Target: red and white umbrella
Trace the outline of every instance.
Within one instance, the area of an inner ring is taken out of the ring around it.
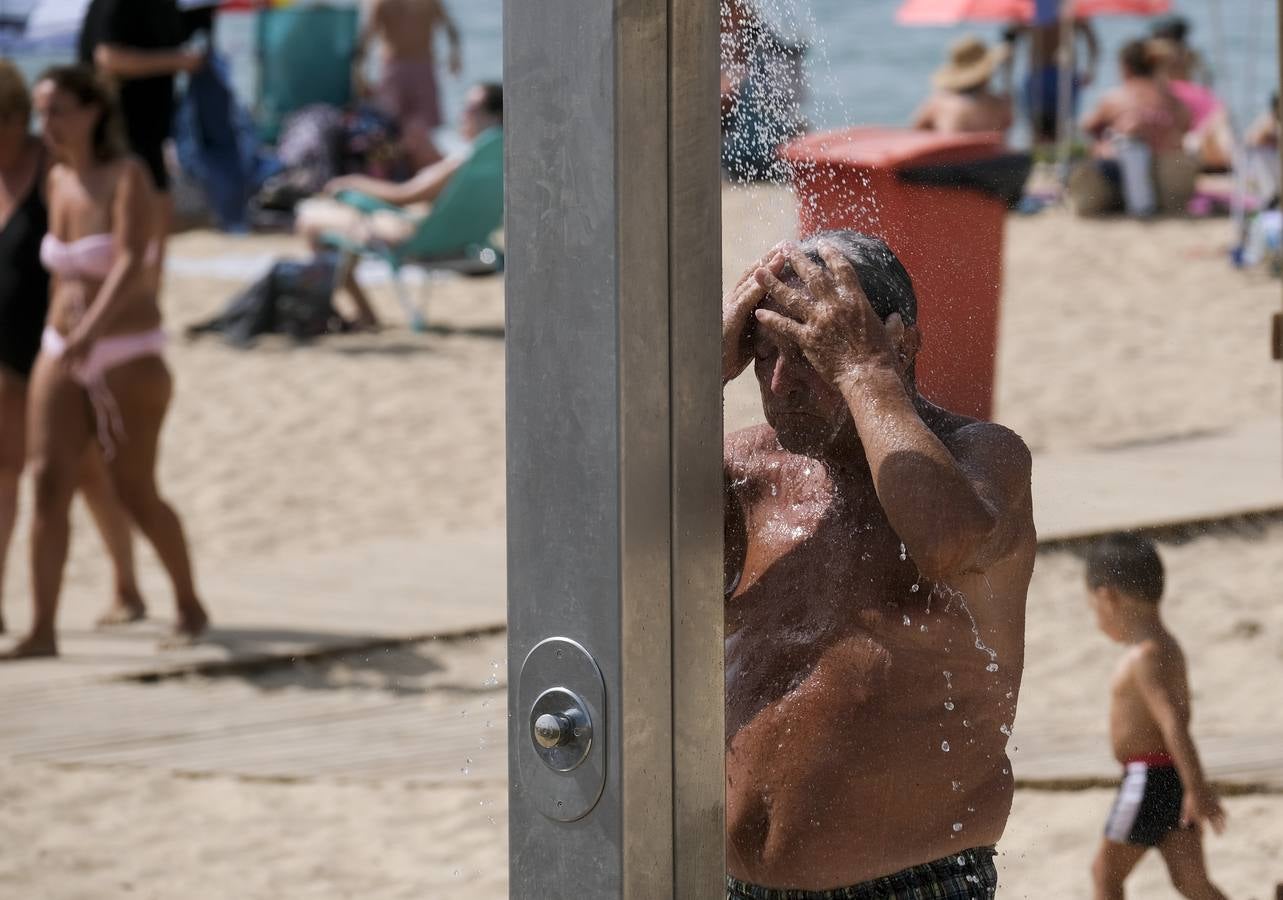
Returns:
[[[908,25],[952,25],[971,20],[1021,21],[1026,22],[1033,21],[1036,7],[1035,0],[906,0],[897,12],[897,22]],[[1079,18],[1107,15],[1153,16],[1166,13],[1170,10],[1171,0],[1063,0],[1072,5],[1072,16]]]

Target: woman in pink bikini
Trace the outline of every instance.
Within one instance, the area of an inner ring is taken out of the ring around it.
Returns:
[[[49,277],[39,259],[40,242],[47,230],[47,212],[43,186],[49,155],[28,132],[32,100],[19,70],[7,60],[0,60],[0,329],[0,580],[2,584],[11,535],[16,521],[20,478],[25,464],[28,381],[39,348],[48,305]],[[79,486],[102,535],[115,572],[113,604],[99,622],[103,624],[118,624],[142,618],[145,608],[135,580],[128,517],[114,497],[99,453],[85,453]],[[0,607],[0,634],[5,631],[3,612]]]
[[[83,455],[91,440],[99,442],[118,496],[140,530],[153,545],[173,584],[177,608],[176,638],[192,640],[206,630],[208,619],[195,590],[186,540],[178,516],[158,493],[155,476],[159,434],[171,396],[173,382],[161,354],[166,342],[152,276],[159,236],[149,211],[154,207],[149,174],[141,162],[125,152],[116,101],[88,67],[61,67],[49,70],[35,85],[34,100],[46,143],[56,161],[48,177],[49,230],[41,245],[41,259],[53,277],[48,319],[31,378],[28,425],[29,451],[36,480],[36,507],[33,534],[33,583],[36,610],[32,632],[11,653],[16,656],[56,655],[55,619],[69,536],[68,513]]]

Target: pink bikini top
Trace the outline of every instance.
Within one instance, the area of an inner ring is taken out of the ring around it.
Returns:
[[[106,233],[90,235],[71,242],[64,242],[48,232],[41,241],[40,258],[46,269],[52,273],[68,277],[79,277],[101,280],[107,277],[115,260],[115,247],[113,235]],[[154,264],[158,256],[158,246],[154,243],[148,247],[145,263]]]

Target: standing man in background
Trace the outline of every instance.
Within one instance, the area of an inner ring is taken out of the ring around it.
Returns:
[[[157,189],[156,238],[162,251],[156,274],[163,268],[163,254],[172,215],[172,200],[163,146],[169,137],[174,113],[174,80],[176,73],[197,71],[205,62],[206,54],[181,47],[186,37],[183,20],[174,0],[91,0],[78,41],[79,61],[93,66],[118,86],[118,95],[129,147],[144,163]]]
[[[440,0],[371,0],[365,25],[359,40],[356,61],[358,75],[369,44],[376,39],[381,45],[381,76],[374,92],[379,106],[398,123],[405,146],[416,169],[425,167],[440,160],[443,156],[433,141],[432,132],[443,124],[437,76],[434,41],[438,29],[445,30],[449,43],[448,70],[456,77],[462,70],[461,43],[459,31]]]
[[[1029,24],[1019,23],[1007,29],[1004,36],[1013,47],[1023,38],[1029,42],[1029,58],[1025,84],[1025,101],[1035,142],[1039,144],[1053,142],[1057,139],[1060,104],[1060,75],[1059,56],[1062,44],[1062,32],[1058,0],[1035,0],[1034,19]],[[1076,18],[1073,24],[1068,71],[1070,78],[1070,106],[1066,120],[1075,118],[1080,92],[1094,81],[1099,59],[1099,39],[1088,20]],[[1086,65],[1080,69],[1077,50],[1080,39],[1086,52]]]

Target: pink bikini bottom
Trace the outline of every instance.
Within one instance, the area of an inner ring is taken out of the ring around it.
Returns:
[[[73,378],[87,389],[94,411],[99,441],[108,460],[114,458],[117,441],[125,440],[124,424],[116,402],[106,384],[104,376],[107,371],[138,358],[161,355],[167,342],[167,336],[161,328],[148,331],[100,338],[92,345],[86,358],[74,369]],[[52,327],[47,325],[42,334],[41,351],[53,358],[62,357],[66,347],[66,338]]]

